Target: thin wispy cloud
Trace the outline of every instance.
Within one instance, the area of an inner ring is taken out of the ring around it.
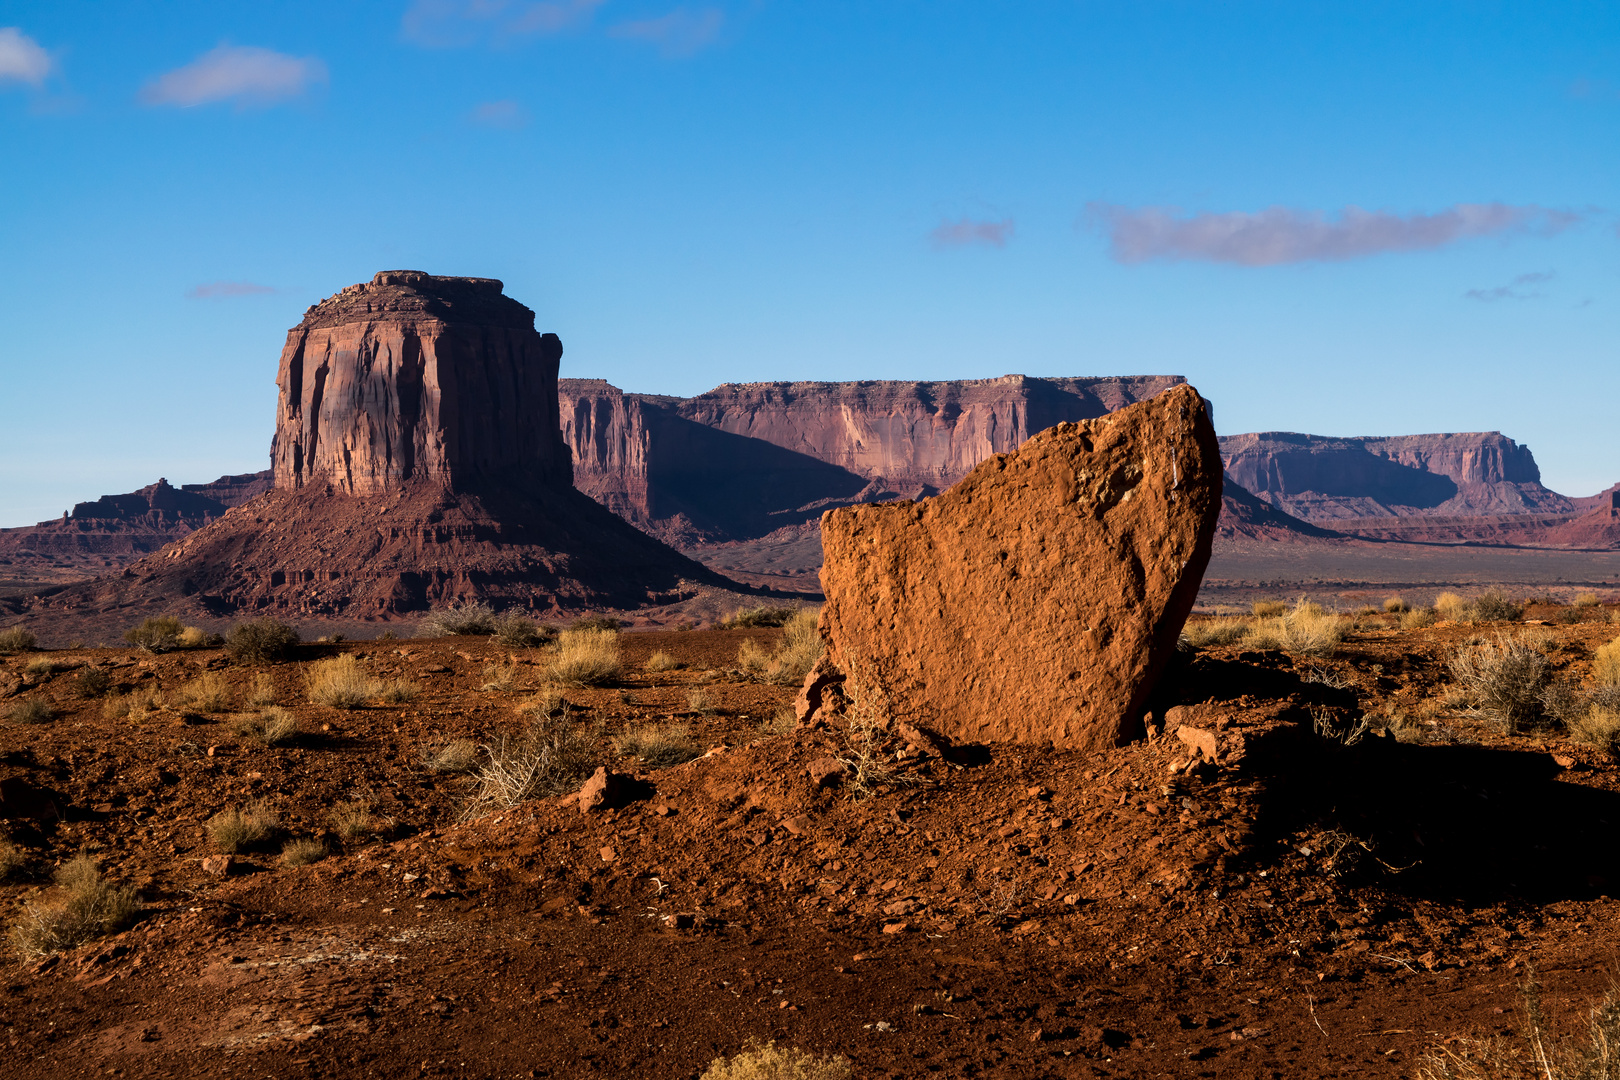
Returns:
[[[1487,289],[1470,289],[1463,294],[1467,298],[1489,303],[1507,300],[1523,300],[1543,298],[1545,293],[1536,291],[1537,287],[1553,281],[1556,277],[1555,271],[1529,273],[1518,275],[1507,284]]]
[[[1004,247],[1015,231],[1015,222],[1010,218],[998,221],[978,221],[965,217],[955,221],[944,221],[929,233],[929,238],[933,245],[940,248],[951,248],[975,245]]]
[[[327,80],[327,68],[321,60],[311,57],[299,58],[258,47],[220,45],[191,63],[159,76],[143,88],[139,98],[144,104],[189,107],[230,100],[242,105],[265,105],[300,96],[313,86]]]
[[[528,113],[518,102],[508,99],[479,104],[468,115],[469,121],[478,126],[514,130],[524,127],[528,122]]]
[[[484,41],[496,42],[559,33],[587,23],[604,0],[415,0],[402,19],[402,32],[408,40],[430,47],[464,47]]]
[[[278,292],[277,288],[249,282],[217,281],[196,286],[186,292],[186,296],[191,299],[214,299],[273,294]]]
[[[1552,210],[1534,205],[1458,204],[1437,213],[1404,215],[1349,206],[1333,218],[1321,212],[1274,207],[1255,213],[1239,212],[1181,214],[1173,208],[1133,208],[1094,202],[1087,207],[1086,219],[1108,237],[1112,258],[1128,265],[1152,260],[1221,262],[1251,267],[1321,261],[1342,261],[1388,253],[1433,250],[1472,238],[1530,233],[1554,235],[1584,220],[1585,213]]]
[[[694,10],[680,7],[660,17],[619,23],[609,29],[609,35],[623,39],[644,41],[656,45],[661,53],[668,57],[683,57],[692,55],[714,41],[724,26],[724,13],[718,8],[705,8]]]
[[[33,38],[23,33],[19,27],[0,27],[0,84],[8,82],[20,82],[36,87],[41,86],[53,70],[53,62],[49,54]]]

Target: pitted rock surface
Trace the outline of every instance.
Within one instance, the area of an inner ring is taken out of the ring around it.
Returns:
[[[891,722],[912,723],[961,742],[1021,742],[1090,749],[1120,744],[1137,733],[1146,696],[1173,650],[1207,564],[1221,500],[1222,465],[1207,403],[1185,384],[1098,420],[1060,424],[1033,437],[1015,452],[988,459],[957,485],[934,499],[831,510],[821,521],[826,560],[821,573],[827,600],[821,623],[830,661],[845,674],[853,708]]]

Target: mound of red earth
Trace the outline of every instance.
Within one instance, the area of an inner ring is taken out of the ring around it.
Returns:
[[[477,599],[543,613],[667,604],[703,585],[733,584],[625,523],[571,486],[569,454],[557,424],[556,372],[562,343],[533,329],[533,311],[503,295],[500,281],[385,271],[314,306],[290,333],[280,363],[273,490],[232,510],[198,532],[110,577],[8,604],[47,633],[165,613],[203,619],[266,613],[302,621],[388,619],[454,600]]]
[[[1098,420],[1056,426],[983,463],[952,489],[930,500],[835,509],[822,518],[824,606],[820,629],[829,646],[823,664],[842,674],[855,710],[966,742],[1012,741],[1088,749],[1121,744],[1141,731],[1141,711],[1155,678],[1169,659],[1199,590],[1220,508],[1221,461],[1206,402],[1190,386],[1182,385]],[[828,675],[820,667],[805,685],[808,697]]]

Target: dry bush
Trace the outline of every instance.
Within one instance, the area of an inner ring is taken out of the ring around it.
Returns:
[[[554,688],[546,688],[520,704],[517,710],[520,715],[529,715],[538,720],[552,719],[564,714],[569,707],[569,703],[560,691]]]
[[[1620,709],[1604,705],[1591,704],[1565,725],[1572,740],[1612,751],[1620,747]]]
[[[797,613],[797,609],[789,607],[778,607],[760,606],[755,608],[740,610],[715,624],[718,629],[728,629],[776,627],[785,626]]]
[[[784,624],[784,642],[773,656],[765,677],[769,682],[780,685],[795,685],[802,683],[823,652],[824,644],[819,631],[820,607],[799,608]]]
[[[1199,648],[1228,645],[1242,640],[1250,634],[1252,628],[1248,623],[1237,620],[1202,620],[1195,622],[1189,621],[1184,626],[1179,640],[1192,648]]]
[[[1492,589],[1480,595],[1472,604],[1472,618],[1477,621],[1518,621],[1522,616],[1524,606],[1499,590]]]
[[[222,811],[211,818],[206,826],[210,838],[219,849],[227,853],[239,853],[268,839],[275,831],[278,825],[277,815],[262,803],[256,803],[244,809],[232,808]]]
[[[1589,592],[1577,593],[1573,600],[1573,606],[1577,608],[1593,608],[1599,606],[1600,602],[1599,598],[1595,593]]]
[[[601,686],[616,680],[622,675],[622,665],[617,631],[598,629],[571,629],[560,633],[555,653],[544,671],[548,677],[560,683],[584,686]]]
[[[1403,614],[1411,610],[1411,605],[1403,598],[1399,596],[1392,596],[1385,599],[1382,604],[1383,612],[1390,614]]]
[[[760,732],[765,735],[778,735],[785,734],[793,730],[797,725],[797,717],[793,708],[789,706],[784,706],[776,709],[772,716],[761,720],[759,727]]]
[[[194,626],[186,626],[181,632],[176,643],[178,648],[191,649],[217,647],[223,644],[225,639],[219,635]]]
[[[647,660],[644,665],[645,670],[652,672],[661,672],[679,669],[685,667],[684,663],[675,659],[666,652],[660,650],[654,652]]]
[[[336,803],[329,814],[336,832],[345,839],[355,839],[381,833],[393,824],[391,820],[373,814],[369,803],[365,799]]]
[[[1515,733],[1533,725],[1543,717],[1542,694],[1552,679],[1547,660],[1526,638],[1503,634],[1494,641],[1462,646],[1451,657],[1449,665],[1455,680],[1481,711],[1499,721],[1507,733]]]
[[[12,723],[23,724],[44,724],[55,718],[55,711],[51,704],[41,698],[24,698],[16,701],[7,709],[7,717]]]
[[[159,653],[172,650],[179,647],[180,638],[186,628],[180,620],[171,616],[144,619],[140,625],[127,631],[123,636],[128,643],[151,653]]]
[[[233,661],[240,663],[264,663],[285,659],[299,642],[299,635],[292,627],[272,618],[263,618],[233,625],[227,633],[224,644],[227,652]]]
[[[405,704],[415,700],[420,694],[420,689],[417,684],[401,679],[391,679],[387,680],[376,680],[373,684],[375,698],[386,704],[395,705]]]
[[[26,853],[9,840],[0,838],[0,881],[10,881],[22,877],[27,868],[29,860]]]
[[[315,663],[306,674],[306,683],[310,699],[316,703],[342,709],[357,708],[377,696],[382,688],[378,681],[371,678],[352,654],[345,654]]]
[[[1288,604],[1278,601],[1254,601],[1251,611],[1254,616],[1260,618],[1272,618],[1285,615],[1290,609]]]
[[[106,882],[93,861],[88,856],[80,856],[58,868],[55,880],[61,895],[55,904],[47,905],[25,902],[23,916],[11,929],[13,943],[24,958],[50,956],[76,947],[97,937],[123,930],[134,922],[141,910],[135,888],[114,886]]]
[[[35,648],[37,641],[35,635],[20,625],[14,625],[0,630],[0,653],[24,652]]]
[[[1587,1011],[1579,1034],[1562,1039],[1551,1029],[1545,1014],[1534,969],[1523,988],[1523,1023],[1520,1028],[1521,1044],[1499,1037],[1483,1039],[1451,1038],[1430,1050],[1421,1061],[1415,1074],[1418,1080],[1617,1080],[1620,1076],[1620,987],[1612,979],[1609,991]]]
[[[730,1058],[717,1057],[701,1075],[699,1080],[846,1080],[853,1075],[850,1062],[842,1056],[818,1057],[794,1048],[780,1048],[772,1041],[762,1044],[752,1039],[744,1049]]]
[[[1401,629],[1406,630],[1425,628],[1434,625],[1437,620],[1436,612],[1430,609],[1416,608],[1404,612],[1401,616],[1399,622]]]
[[[232,727],[238,736],[269,746],[281,745],[294,739],[298,733],[296,719],[288,710],[274,706],[263,709],[259,714],[240,717]]]
[[[1306,655],[1327,655],[1332,653],[1342,641],[1347,630],[1346,619],[1327,611],[1317,604],[1301,598],[1295,607],[1278,617],[1257,622],[1251,629],[1249,641],[1255,648],[1277,650]]]
[[[703,749],[691,736],[687,725],[672,724],[668,725],[643,725],[627,729],[613,739],[614,749],[620,754],[634,757],[650,768],[667,768],[693,760],[702,755]]]
[[[256,675],[251,688],[248,692],[246,700],[249,705],[260,707],[275,705],[276,695],[273,681],[268,673],[261,672]]]
[[[545,643],[555,632],[514,611],[503,615],[496,621],[493,633],[494,640],[505,648],[532,648]]]
[[[217,672],[206,672],[181,688],[175,702],[181,707],[204,713],[218,713],[228,711],[234,706],[234,693],[228,681]]]
[[[1461,596],[1453,592],[1442,592],[1437,596],[1433,606],[1437,614],[1446,621],[1463,621],[1469,616],[1470,604]]]
[[[434,610],[418,625],[415,636],[422,638],[468,635],[483,636],[494,634],[498,627],[498,621],[493,611],[488,605],[478,601],[463,603],[456,603],[444,608]]]
[[[755,641],[751,639],[742,641],[737,653],[737,665],[740,670],[762,676],[768,670],[770,663],[770,654]]]
[[[39,658],[26,663],[23,670],[30,675],[36,675],[49,676],[76,666],[72,663],[48,658]]]
[[[99,698],[105,695],[112,685],[111,677],[103,669],[92,667],[85,667],[73,681],[73,689],[77,696],[86,700]]]
[[[556,795],[582,782],[596,767],[596,741],[577,730],[565,708],[559,716],[538,718],[516,737],[503,736],[494,743],[484,746],[485,760],[474,773],[476,787],[462,817],[471,818],[492,807],[506,809],[532,798]]]
[[[421,751],[422,764],[429,772],[441,774],[464,774],[472,771],[477,763],[477,746],[471,739],[453,739],[433,747],[423,747]]]
[[[711,716],[719,714],[720,710],[714,703],[706,691],[700,688],[694,688],[688,692],[688,711],[701,715]]]
[[[1592,678],[1599,687],[1620,687],[1620,637],[1594,650],[1592,665]]]
[[[584,616],[577,618],[570,624],[569,629],[577,631],[607,631],[615,633],[619,632],[626,623],[615,617],[603,615],[597,616]]]
[[[484,681],[479,688],[482,691],[493,691],[510,692],[518,689],[518,678],[521,673],[521,666],[509,660],[502,664],[489,664],[484,667],[482,675]]]
[[[289,841],[283,848],[281,855],[283,863],[288,866],[303,866],[319,862],[327,856],[328,852],[326,845],[322,840],[312,838]]]

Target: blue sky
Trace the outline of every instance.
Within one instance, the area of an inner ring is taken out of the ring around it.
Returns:
[[[266,467],[280,345],[307,305],[383,268],[498,277],[565,342],[564,375],[604,377],[629,390],[691,394],[725,381],[1182,373],[1212,399],[1222,433],[1276,429],[1347,435],[1498,429],[1532,447],[1552,488],[1584,496],[1620,479],[1620,7],[1610,3],[1047,3],[485,0],[251,4],[0,1],[0,526],[25,524],[164,475],[177,484]]]

